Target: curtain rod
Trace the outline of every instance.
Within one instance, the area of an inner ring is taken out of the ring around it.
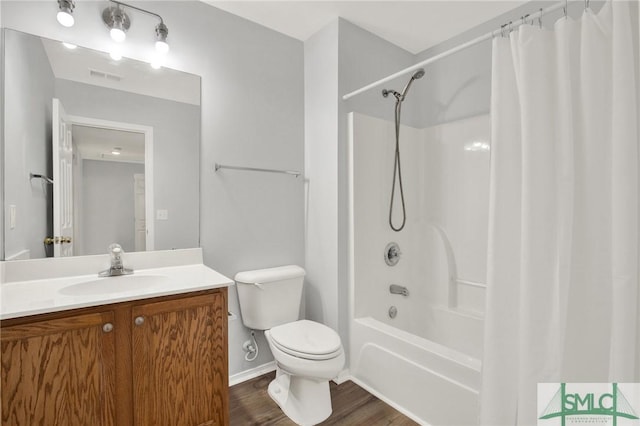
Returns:
[[[502,26],[498,29],[487,33],[474,39],[459,45],[446,51],[415,64],[354,91],[347,94],[342,97],[343,100],[347,100],[355,96],[371,89],[379,86],[389,81],[446,57],[492,38],[502,33],[506,30],[510,31],[531,20],[537,17],[541,19],[542,16],[557,10],[568,7],[568,0],[563,0],[556,4],[545,8]]]

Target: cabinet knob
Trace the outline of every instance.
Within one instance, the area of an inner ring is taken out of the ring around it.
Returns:
[[[112,331],[114,327],[112,323],[105,323],[102,328],[103,330],[103,332],[108,333]]]
[[[135,325],[139,326],[143,324],[145,320],[143,316],[137,316],[134,321]]]

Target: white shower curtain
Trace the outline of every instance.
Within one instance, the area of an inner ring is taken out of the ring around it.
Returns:
[[[638,282],[638,116],[632,35],[628,3],[608,1],[597,14],[588,9],[579,20],[561,18],[552,30],[526,25],[506,36],[493,40],[491,181],[487,304],[480,416],[482,425],[535,425],[537,382],[638,382]]]

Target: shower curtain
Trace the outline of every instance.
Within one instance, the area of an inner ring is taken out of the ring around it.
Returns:
[[[597,14],[588,8],[579,20],[561,18],[551,31],[527,24],[505,37],[496,37],[493,42],[491,177],[487,306],[480,415],[481,425],[535,425],[537,421],[537,382],[639,382],[638,323],[639,288],[638,277],[638,120],[633,40],[628,2],[607,2]]]

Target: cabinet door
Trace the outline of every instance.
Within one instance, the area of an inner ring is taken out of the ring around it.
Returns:
[[[0,337],[1,353],[2,425],[115,425],[114,393],[115,380],[114,334],[108,326],[103,329],[104,324],[113,324],[113,312],[81,315],[2,328]]]
[[[226,288],[213,293],[168,301],[147,304],[133,307],[132,316],[134,322],[132,335],[134,424],[138,426],[152,425],[165,426],[228,425],[227,309]]]

